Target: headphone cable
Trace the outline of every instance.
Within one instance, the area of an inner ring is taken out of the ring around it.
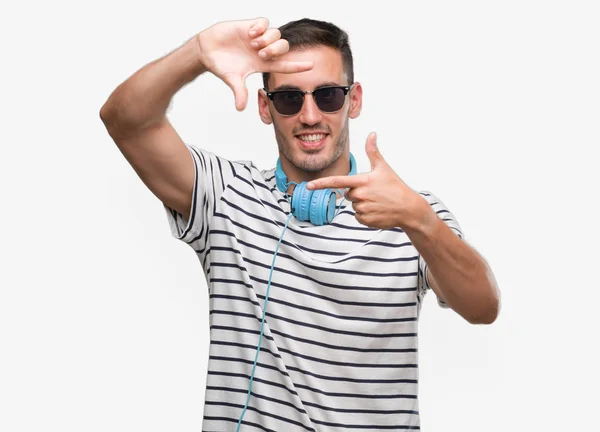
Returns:
[[[271,282],[277,253],[287,227],[292,215],[291,210],[286,222],[276,248],[274,253],[268,282],[264,301],[259,340],[253,365],[251,374],[246,403],[241,414],[237,425],[236,432],[239,432],[244,415],[248,407],[251,395],[252,386],[256,367],[261,346],[264,329],[264,324]]]

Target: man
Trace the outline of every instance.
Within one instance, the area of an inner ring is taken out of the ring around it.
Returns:
[[[354,80],[352,55],[346,33],[330,23],[304,19],[274,29],[263,19],[215,23],[166,56],[143,67],[114,91],[99,113],[114,141],[150,190],[164,203],[173,235],[194,248],[206,274],[210,297],[210,350],[203,430],[323,431],[354,430],[419,430],[417,322],[425,291],[432,288],[442,306],[451,308],[471,323],[491,324],[499,311],[499,292],[487,263],[465,242],[457,220],[434,194],[412,191],[391,168],[378,150],[374,133],[368,136],[365,148],[371,163],[371,172],[358,174],[349,144],[348,123],[362,111],[362,85]],[[273,125],[280,155],[273,169],[259,170],[250,162],[228,161],[207,150],[185,144],[168,121],[165,112],[174,93],[206,71],[222,79],[234,92],[236,109],[243,110],[247,103],[246,77],[252,73],[263,72],[264,88],[258,91],[260,120]]]

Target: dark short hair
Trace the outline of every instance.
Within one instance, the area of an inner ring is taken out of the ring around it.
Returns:
[[[341,53],[343,66],[345,72],[348,78],[350,84],[354,84],[353,58],[349,42],[348,34],[343,30],[337,26],[329,22],[305,18],[298,20],[289,22],[279,27],[282,38],[288,40],[290,51],[300,49],[312,48],[320,46],[325,46],[333,48]],[[269,73],[263,73],[263,82],[265,89],[268,88]]]

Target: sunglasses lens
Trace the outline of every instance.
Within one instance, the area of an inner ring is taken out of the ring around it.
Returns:
[[[303,104],[304,96],[302,92],[298,91],[282,91],[273,94],[273,103],[276,109],[280,114],[285,115],[291,115],[295,114],[299,112]]]
[[[334,112],[340,110],[344,104],[345,100],[345,93],[344,89],[337,87],[331,87],[329,88],[323,88],[316,90],[313,94],[315,101],[321,111],[325,112]]]
[[[320,110],[327,113],[335,112],[341,109],[345,103],[346,89],[339,87],[326,87],[315,90],[312,94],[315,102]],[[293,90],[279,91],[273,92],[271,97],[276,110],[283,115],[295,115],[301,110],[304,100],[304,92]]]

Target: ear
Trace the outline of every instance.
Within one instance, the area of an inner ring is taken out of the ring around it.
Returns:
[[[354,86],[350,91],[350,100],[349,117],[353,119],[359,116],[362,108],[362,96],[363,92],[361,84],[359,82],[355,82]]]
[[[259,114],[262,121],[267,125],[272,123],[272,119],[271,114],[269,108],[269,101],[268,97],[263,89],[258,89],[258,102]]]

